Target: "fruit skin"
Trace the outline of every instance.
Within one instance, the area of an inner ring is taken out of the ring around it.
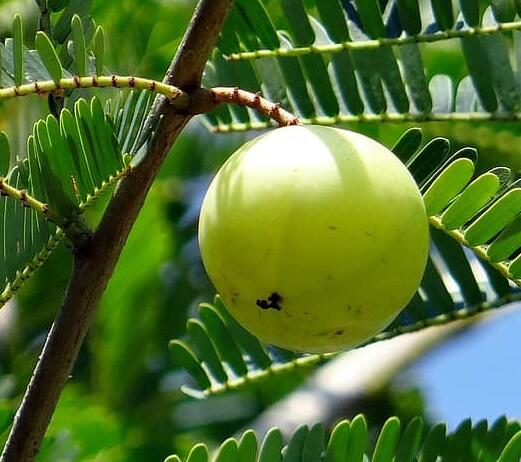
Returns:
[[[265,342],[289,349],[310,352],[335,351],[362,343],[386,327],[409,301],[419,286],[428,254],[428,225],[423,200],[414,180],[405,167],[388,149],[368,137],[341,129],[319,126],[291,126],[273,130],[245,144],[229,158],[216,175],[207,192],[202,205],[199,224],[199,241],[203,262],[209,276],[230,312],[243,327]]]

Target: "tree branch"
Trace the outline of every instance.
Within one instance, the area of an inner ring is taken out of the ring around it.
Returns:
[[[298,117],[282,108],[279,103],[272,102],[264,98],[258,93],[253,93],[234,87],[216,87],[209,89],[201,88],[191,93],[190,102],[188,110],[193,113],[205,113],[211,111],[220,104],[225,103],[235,104],[249,107],[277,122],[280,126],[297,125],[300,123]]]
[[[73,270],[63,304],[51,329],[41,355],[14,421],[13,427],[1,457],[0,462],[30,462],[35,458],[61,393],[66,383],[79,350],[103,293],[112,274],[131,229],[142,207],[149,189],[167,153],[192,115],[176,113],[163,97],[154,108],[154,116],[161,117],[156,133],[144,158],[131,175],[122,180],[89,244],[75,254]],[[187,91],[197,89],[200,85],[203,70],[233,0],[200,0],[184,39],[167,73],[164,81]]]

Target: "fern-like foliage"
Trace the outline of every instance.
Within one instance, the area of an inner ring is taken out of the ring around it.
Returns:
[[[450,142],[444,138],[436,138],[421,146],[422,136],[421,129],[408,129],[393,147],[394,151],[406,164],[422,191],[431,226],[431,249],[425,273],[419,289],[407,306],[387,329],[368,342],[379,341],[426,327],[472,316],[480,312],[502,306],[507,302],[521,299],[520,282],[518,270],[521,243],[519,223],[521,214],[520,183],[511,181],[510,171],[506,168],[495,168],[473,179],[477,151],[472,148],[464,148],[450,155]],[[195,388],[185,387],[186,392],[198,397],[261,382],[266,376],[288,372],[296,368],[309,368],[325,361],[330,355],[304,355],[272,349],[263,346],[232,319],[218,296],[213,304],[202,304],[199,309],[199,319],[190,319],[187,325],[188,337],[184,340],[173,340],[170,345],[175,364],[186,369],[194,380]]]
[[[229,438],[220,445],[214,458],[210,459],[208,447],[201,443],[194,446],[186,458],[182,459],[175,455],[169,456],[164,462],[207,462],[211,460],[218,462],[390,462],[442,462],[455,461],[476,462],[480,461],[501,462],[517,462],[521,456],[521,424],[516,421],[508,421],[503,416],[490,425],[485,419],[473,425],[470,419],[464,421],[452,433],[448,433],[445,424],[439,423],[425,431],[422,419],[417,417],[404,426],[397,417],[391,417],[383,425],[374,444],[370,442],[367,423],[363,415],[358,415],[350,421],[344,420],[336,424],[327,437],[321,424],[314,425],[310,428],[303,426],[297,428],[286,443],[279,429],[275,427],[268,431],[259,445],[258,437],[254,431],[246,430],[239,439]]]
[[[82,210],[119,178],[130,171],[130,167],[125,165],[118,141],[114,133],[111,120],[104,112],[100,101],[95,98],[89,103],[81,99],[74,105],[74,112],[63,110],[58,120],[51,115],[35,124],[33,134],[28,137],[26,158],[16,160],[6,171],[0,172],[0,190],[4,196],[0,201],[0,242],[2,250],[0,254],[0,282],[4,287],[0,300],[0,306],[4,304],[30,275],[45,259],[65,233],[73,236],[85,230],[81,216]],[[4,160],[3,165],[8,165],[9,151],[2,151],[0,155]]]
[[[403,159],[407,157],[406,164],[423,193],[427,214],[432,226],[445,232],[459,242],[469,248],[517,285],[521,286],[521,260],[518,255],[521,247],[521,181],[512,182],[510,169],[503,167],[497,167],[473,179],[477,154],[474,148],[464,148],[449,156],[450,145],[447,139],[437,137],[419,149],[421,139],[417,130],[409,130],[393,149],[397,155]],[[441,239],[433,232],[433,238],[435,242]]]
[[[0,87],[17,87],[34,82],[72,78],[72,76],[103,75],[104,39],[103,30],[95,25],[90,18],[81,19],[77,14],[71,17],[66,14],[70,23],[66,24],[61,21],[58,27],[54,30],[54,36],[50,37],[44,32],[38,32],[34,41],[36,49],[28,49],[24,43],[24,28],[22,18],[17,14],[13,21],[13,32],[12,37],[6,38],[4,44],[0,43]]]
[[[518,119],[521,99],[518,81],[520,66],[518,52],[521,36],[521,21],[517,20],[517,3],[512,1],[496,1],[460,0],[456,9],[450,1],[389,0],[383,12],[377,0],[344,1],[338,0],[285,0],[269,4],[260,0],[238,0],[224,27],[212,60],[207,66],[205,84],[209,86],[234,85],[263,94],[299,116],[303,123],[336,124],[341,122],[458,120]],[[469,73],[459,82],[454,82],[446,75],[434,75],[428,82],[421,43],[428,47],[439,41],[452,41],[458,46]],[[253,129],[269,126],[271,122],[244,108],[220,108],[206,118],[212,129],[219,132]]]
[[[82,225],[82,213],[95,199],[123,176],[131,172],[130,161],[148,139],[138,142],[146,115],[152,102],[151,93],[130,92],[117,99],[114,108],[110,109],[113,117],[104,111],[100,101],[94,97],[89,103],[81,99],[76,102],[73,111],[63,110],[59,119],[49,116],[35,124],[34,131],[28,140],[27,154],[23,160],[18,159],[10,165],[10,151],[7,137],[0,133],[0,189],[3,195],[0,199],[0,307],[4,305],[33,273],[38,269],[66,234],[83,231],[74,227]]]
[[[24,47],[24,31],[21,16],[16,16],[13,22],[13,36],[0,45],[0,100],[32,94],[52,94],[62,96],[79,88],[125,87],[131,89],[115,98],[115,104],[103,106],[99,99],[78,100],[73,108],[61,110],[59,117],[49,116],[35,124],[32,135],[28,138],[26,155],[20,157],[11,155],[6,135],[0,134],[0,287],[0,307],[4,305],[44,261],[65,235],[75,243],[85,239],[88,231],[82,217],[83,210],[98,196],[123,176],[131,171],[130,160],[150,139],[154,127],[150,127],[146,135],[142,130],[155,93],[161,93],[172,100],[184,94],[174,87],[147,79],[109,75],[104,74],[103,58],[104,50],[103,30],[72,13],[76,7],[70,4],[62,15],[68,22],[68,27],[60,20],[51,38],[40,30],[35,37],[35,51]]]

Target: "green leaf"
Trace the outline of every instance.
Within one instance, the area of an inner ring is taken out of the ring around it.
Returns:
[[[266,47],[275,47],[279,46],[279,40],[276,29],[269,16],[264,6],[260,0],[237,0],[240,10],[246,17],[258,37],[261,44]]]
[[[470,264],[465,254],[461,245],[444,232],[433,227],[431,230],[431,238],[437,249],[440,253],[447,268],[460,290],[463,298],[468,306],[479,306],[484,300],[484,296],[478,284],[474,275]]]
[[[331,85],[324,59],[320,55],[312,54],[301,56],[300,62],[308,81],[315,93],[319,104],[327,115],[336,115],[339,111],[338,103]],[[307,46],[314,42],[315,37],[304,9],[301,0],[282,0],[281,5],[288,21],[288,25],[293,37],[296,46]]]
[[[397,462],[413,462],[418,451],[421,441],[423,426],[423,422],[421,417],[414,417],[409,423],[405,429],[397,450],[393,460]]]
[[[401,425],[399,419],[395,417],[392,417],[387,420],[382,428],[376,443],[372,459],[372,462],[391,462],[392,460],[399,442]]]
[[[430,304],[436,306],[438,311],[444,314],[448,314],[455,309],[454,301],[447,288],[439,271],[434,264],[431,257],[429,257],[426,266],[423,278],[421,284],[421,288],[425,293]]]
[[[435,166],[428,176],[426,177],[424,181],[420,183],[420,189],[422,192],[427,190],[431,185],[440,175],[444,173],[447,168],[451,166],[455,162],[464,159],[470,160],[472,163],[476,163],[478,157],[477,152],[475,148],[465,147],[460,149],[456,152],[450,156],[442,163],[440,167]]]
[[[57,83],[63,78],[63,70],[56,51],[49,38],[44,32],[38,31],[36,35],[35,42],[36,49],[49,73],[54,82]]]
[[[76,72],[78,76],[86,76],[86,68],[87,56],[86,49],[85,36],[81,19],[78,15],[73,15],[71,23],[71,28],[72,36],[74,47],[75,63],[76,67]]]
[[[349,31],[341,5],[338,0],[315,0],[316,6],[323,24],[330,38],[336,42],[340,42],[349,41],[350,39]]]
[[[503,417],[496,420],[492,427],[484,437],[479,452],[478,462],[496,462],[505,443],[507,423],[507,419]]]
[[[61,178],[66,178],[61,176],[62,170],[60,166],[59,160],[48,154],[53,153],[53,149],[45,120],[41,120],[35,125],[33,133],[35,139],[36,153],[41,170],[42,179],[45,187],[49,204],[59,215],[64,217],[72,215],[76,210],[76,205],[67,193]]]
[[[434,181],[424,194],[424,199],[428,217],[436,214],[443,210],[452,199],[463,190],[473,176],[474,170],[474,163],[470,160],[466,158],[460,158],[450,164]]]
[[[379,71],[383,82],[384,82],[393,103],[397,110],[401,113],[408,112],[409,110],[409,101],[395,55],[391,48],[383,48],[381,49],[375,50],[375,57],[379,66]]]
[[[256,457],[258,443],[257,442],[257,438],[255,432],[252,430],[246,430],[242,435],[239,442],[238,449],[238,458],[237,462],[245,462],[254,461]]]
[[[233,438],[229,438],[222,444],[213,462],[236,462],[238,459],[238,446],[236,440]]]
[[[336,424],[331,434],[327,448],[326,457],[326,462],[343,462],[347,459],[346,455],[350,434],[350,424],[348,420],[344,420],[337,424]]]
[[[199,359],[203,360],[214,377],[221,382],[227,382],[228,377],[218,357],[214,347],[204,326],[199,320],[190,319],[187,324],[188,333],[197,351]]]
[[[479,25],[479,4],[478,0],[459,0],[460,7],[464,18],[466,22],[469,26],[474,27]]]
[[[352,421],[350,427],[350,434],[346,454],[346,460],[353,462],[362,462],[367,444],[368,432],[367,423],[363,415],[357,415]]]
[[[410,35],[415,35],[420,33],[422,24],[421,23],[421,17],[420,12],[419,5],[417,0],[398,0],[397,3],[400,19],[403,26],[406,32]]]
[[[508,267],[509,273],[513,279],[521,279],[521,255],[514,259]]]
[[[521,211],[521,189],[513,189],[505,194],[498,200],[485,212],[466,229],[464,236],[469,246],[474,246],[484,244],[498,233],[514,219]]]
[[[201,443],[195,445],[190,451],[186,460],[186,462],[207,462],[209,458],[209,454],[208,449],[206,445]]]
[[[498,22],[509,22],[513,21],[516,13],[515,5],[513,0],[492,0],[491,5],[494,16]]]
[[[199,362],[194,354],[186,344],[178,340],[174,340],[169,343],[169,349],[173,360],[175,364],[187,370],[201,389],[209,388],[211,384],[204,370],[200,365]]]
[[[180,458],[176,455],[170,455],[163,461],[166,462],[182,462]]]
[[[481,42],[485,45],[484,50],[488,59],[486,61],[491,71],[496,91],[500,102],[509,112],[516,112],[521,106],[521,95],[518,89],[510,61],[508,46],[506,40],[501,36],[480,37]]]
[[[516,462],[520,460],[521,454],[521,432],[518,432],[508,443],[503,450],[497,462]]]
[[[258,462],[278,462],[282,460],[281,452],[283,445],[282,434],[278,428],[271,428],[267,433],[262,443],[259,454],[258,458]]]
[[[431,0],[432,10],[439,28],[442,30],[448,30],[453,28],[454,22],[454,17],[452,4],[452,0]]]
[[[82,201],[86,200],[89,193],[94,191],[97,184],[95,183],[90,171],[89,162],[89,158],[85,156],[85,153],[82,148],[82,140],[78,128],[77,121],[72,113],[68,109],[64,109],[61,114],[60,119],[60,132],[69,147],[73,163],[75,167],[75,178],[80,190],[80,197]]]
[[[422,184],[430,177],[432,173],[444,160],[448,154],[450,146],[450,144],[446,138],[435,138],[427,143],[422,149],[409,160],[406,164],[408,168],[418,184]]]
[[[374,68],[376,56],[372,51],[364,50],[353,50],[352,56],[360,83],[366,100],[370,110],[374,113],[382,113],[386,111],[387,105],[382,86],[380,72],[375,72]]]
[[[13,22],[13,56],[14,78],[15,85],[18,86],[22,85],[24,81],[24,35],[22,18],[19,14],[15,14]]]
[[[360,97],[356,79],[354,62],[349,52],[346,50],[340,53],[331,55],[331,64],[337,83],[340,94],[348,110],[353,114],[359,114],[363,112],[363,103]],[[349,32],[341,6],[338,0],[317,0],[316,5],[319,12],[322,24],[327,32],[328,36],[337,42],[345,42],[350,41],[350,37]]]
[[[68,0],[68,3],[65,9],[61,14],[53,29],[53,39],[58,43],[63,44],[67,39],[71,31],[71,27],[72,17],[76,14],[81,17],[88,13],[91,7],[92,0]]]
[[[11,156],[10,143],[4,131],[0,131],[0,177],[6,177],[8,173],[9,169],[10,162]]]
[[[443,423],[439,423],[432,427],[428,434],[423,446],[420,457],[418,462],[435,462],[438,460],[438,456],[443,453],[443,451],[446,441],[446,425]]]
[[[324,429],[322,424],[316,424],[311,427],[308,433],[303,447],[302,454],[301,462],[314,462],[321,459],[322,454],[324,450]]]
[[[374,39],[381,37],[385,37],[386,35],[381,13],[377,0],[354,0],[363,25],[365,33],[371,38]]]
[[[95,33],[94,38],[94,51],[93,49],[95,61],[96,75],[99,76],[103,75],[104,59],[104,55],[105,51],[104,46],[104,36],[103,29],[99,26],[98,26]]]
[[[399,139],[391,149],[394,154],[403,162],[406,163],[417,151],[421,144],[422,140],[422,131],[419,127],[414,127],[407,130]]]
[[[246,375],[248,371],[241,354],[234,340],[229,334],[225,324],[221,317],[211,305],[205,304],[201,304],[199,311],[202,319],[208,331],[211,335],[221,358],[228,363],[231,369],[239,376]]]
[[[307,46],[312,45],[315,39],[315,35],[307,17],[304,7],[301,0],[281,0],[281,5],[287,20],[294,39],[297,46]]]
[[[449,230],[455,229],[462,226],[468,221],[493,198],[498,191],[500,186],[500,181],[497,175],[488,172],[481,175],[468,185],[458,198],[443,212],[441,219],[444,227]]]
[[[58,12],[64,9],[65,8],[69,1],[70,0],[48,0],[48,7],[54,12]]]
[[[444,448],[442,460],[446,460],[449,462],[463,460],[469,460],[471,457],[470,451],[471,447],[472,431],[471,419],[467,419],[460,424],[456,429],[454,433],[450,435]]]
[[[496,110],[498,105],[493,83],[492,71],[489,64],[488,60],[482,58],[485,54],[484,47],[487,45],[481,41],[479,37],[466,37],[461,39],[462,50],[466,60],[467,67],[475,89],[479,97],[481,103],[486,110],[491,112]]]
[[[309,431],[309,428],[305,425],[300,425],[294,430],[284,454],[283,458],[283,462],[302,462],[304,446],[306,442]]]
[[[416,44],[405,45],[400,48],[400,54],[401,62],[403,67],[404,79],[406,83],[413,102],[416,108],[419,112],[426,113],[431,112],[432,108],[432,99],[429,90],[424,70],[424,64],[421,55],[419,46]]]
[[[514,221],[503,230],[487,249],[487,254],[492,262],[500,262],[507,259],[521,247],[521,215],[518,215]]]
[[[261,368],[269,368],[273,362],[262,346],[257,338],[245,330],[229,313],[227,309],[224,305],[220,296],[215,296],[214,303],[216,309],[223,318],[227,327],[228,327],[239,345],[256,365]]]

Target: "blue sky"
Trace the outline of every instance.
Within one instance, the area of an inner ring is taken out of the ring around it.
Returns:
[[[504,414],[508,417],[521,419],[521,303],[513,310],[506,310],[496,319],[489,320],[476,328],[432,352],[413,366],[408,373],[425,392],[428,407],[433,418],[448,422],[449,428],[454,429],[461,421],[470,416],[475,422],[485,417],[492,421]]]

